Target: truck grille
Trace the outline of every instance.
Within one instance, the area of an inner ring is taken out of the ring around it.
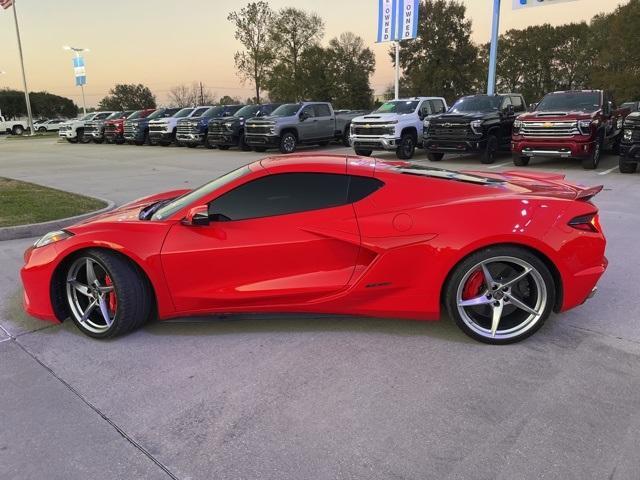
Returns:
[[[209,124],[208,132],[214,134],[221,134],[228,133],[228,131],[224,125],[223,123],[218,122],[214,122]]]
[[[441,125],[431,125],[428,131],[428,135],[437,137],[458,138],[464,138],[468,137],[471,133],[470,129],[468,124],[443,124]]]
[[[86,134],[90,134],[99,130],[98,125],[94,123],[89,123],[85,125],[84,131]]]
[[[135,131],[132,124],[126,124],[125,122],[124,129],[124,135],[127,136],[135,136]]]
[[[577,125],[577,122],[523,122],[522,126],[520,130],[520,134],[525,137],[536,138],[554,138],[571,137],[576,135],[580,135]]]
[[[180,134],[197,134],[200,132],[199,131],[197,126],[191,126],[187,124],[181,124],[179,123],[177,127],[177,133]]]
[[[387,127],[383,126],[373,125],[362,125],[354,124],[353,131],[354,135],[364,135],[379,136],[389,134],[394,132],[387,131]]]
[[[246,134],[265,135],[270,134],[272,126],[271,125],[257,124],[247,124],[246,127]]]
[[[112,134],[116,132],[117,130],[116,125],[115,125],[110,124],[105,126],[105,134],[111,133]]]
[[[150,124],[149,127],[149,132],[165,132],[165,125],[158,125]]]

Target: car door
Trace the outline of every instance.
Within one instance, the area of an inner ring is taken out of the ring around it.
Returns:
[[[510,96],[505,96],[502,101],[500,110],[501,114],[500,143],[502,147],[509,145],[511,141],[513,124],[515,120],[515,116],[514,107]]]
[[[299,121],[297,125],[299,140],[304,141],[312,140],[318,138],[317,127],[317,119],[315,115],[315,110],[313,105],[306,105],[299,111]],[[303,120],[303,115],[305,116]]]
[[[429,117],[433,113],[430,102],[427,100],[423,100],[420,105],[418,109],[418,115],[421,120],[417,126],[418,132],[418,140],[420,144],[422,142],[423,132],[423,122],[425,118]]]
[[[314,105],[314,109],[316,117],[316,138],[323,139],[332,139],[335,135],[335,126],[336,124],[335,117],[329,106],[326,104],[319,103]]]
[[[311,301],[337,292],[346,287],[353,273],[360,246],[360,238],[353,206],[348,202],[347,193],[349,179],[347,175],[302,172],[265,175],[226,192],[209,203],[211,223],[207,226],[190,226],[177,224],[169,231],[162,250],[162,263],[175,306],[180,311],[204,311],[212,309],[290,304]]]

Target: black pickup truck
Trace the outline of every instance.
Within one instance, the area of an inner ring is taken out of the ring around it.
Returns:
[[[635,173],[640,162],[640,111],[629,114],[624,120],[623,133],[622,139],[620,145],[620,155],[619,168],[621,173]]]
[[[212,118],[208,124],[208,131],[206,139],[207,145],[222,150],[226,150],[233,146],[238,146],[244,151],[248,151],[252,149],[245,143],[245,121],[250,118],[258,117],[264,117],[269,115],[281,104],[272,103],[270,104],[246,105],[238,110],[231,116]]]
[[[478,152],[482,163],[488,164],[495,162],[495,155],[499,150],[510,151],[513,125],[517,115],[526,111],[526,104],[522,95],[513,93],[492,95],[474,95],[462,97],[445,113],[427,118],[424,122],[423,137],[423,146],[427,151],[428,158],[432,161],[440,161],[446,153],[453,153]]]

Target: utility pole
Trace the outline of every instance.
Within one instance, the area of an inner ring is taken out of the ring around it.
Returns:
[[[395,96],[394,99],[397,100],[399,99],[399,89],[400,67],[399,63],[400,47],[400,41],[396,41],[395,44],[395,87],[394,92]]]
[[[30,99],[27,83],[24,64],[23,54],[19,29],[16,7],[16,0],[13,0],[13,12],[18,45],[19,54],[21,66],[24,90],[26,104],[28,116],[28,123],[30,131],[31,136],[35,135],[33,124],[33,120],[31,108]]]
[[[199,82],[200,88],[200,105],[202,105],[204,104],[203,93],[203,86],[202,82]]]

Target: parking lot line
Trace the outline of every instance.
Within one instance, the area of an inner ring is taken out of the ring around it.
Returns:
[[[599,172],[598,175],[606,175],[616,170],[618,170],[619,166],[615,166],[602,172]]]
[[[509,165],[513,162],[506,162],[504,163],[499,164],[495,165],[492,165],[486,168],[490,169],[494,169]]]

